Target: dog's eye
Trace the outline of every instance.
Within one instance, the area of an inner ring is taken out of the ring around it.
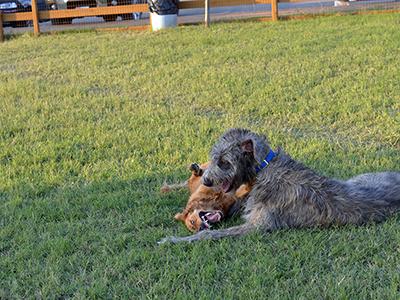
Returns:
[[[193,225],[195,225],[195,221],[194,220],[190,220],[190,223]]]
[[[220,160],[217,165],[218,165],[219,168],[224,170],[228,169],[230,165],[227,161],[223,160]]]

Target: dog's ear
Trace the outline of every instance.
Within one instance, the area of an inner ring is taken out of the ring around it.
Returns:
[[[184,222],[187,214],[185,214],[182,212],[183,213],[178,213],[174,216],[175,220]]]
[[[260,135],[248,134],[250,135],[245,136],[240,144],[241,150],[245,153],[250,153],[258,163],[261,163],[264,159],[266,154],[271,150],[269,146],[267,137]]]
[[[254,144],[252,139],[248,139],[244,141],[241,144],[242,151],[249,153],[254,153]]]
[[[251,137],[246,139],[241,143],[241,148],[244,153],[251,153],[255,160],[259,163],[263,161],[265,153],[269,153],[269,146],[265,147],[262,143],[256,141],[258,140]],[[264,139],[266,139],[265,136]]]

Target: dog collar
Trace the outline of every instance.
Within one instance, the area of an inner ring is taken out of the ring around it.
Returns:
[[[257,173],[258,173],[267,166],[269,165],[269,164],[276,155],[276,153],[271,149],[265,158],[261,163],[260,165],[255,168],[256,172]]]

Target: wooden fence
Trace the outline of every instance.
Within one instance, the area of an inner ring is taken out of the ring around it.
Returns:
[[[2,14],[0,10],[0,42],[4,41],[4,36],[3,23],[27,21],[31,21],[33,25],[33,32],[37,37],[40,33],[40,20],[69,19],[81,17],[106,16],[130,14],[149,11],[147,4],[140,4],[122,5],[98,7],[73,9],[49,10],[39,11],[37,7],[37,0],[32,0],[32,11],[26,12],[12,13]],[[271,4],[271,17],[269,20],[278,21],[278,3],[286,3],[305,2],[305,0],[181,0],[179,3],[179,9],[192,9],[201,8],[205,9],[205,22],[207,26],[209,20],[208,13],[208,7],[239,6],[244,5],[267,4]],[[370,11],[366,12],[360,11],[353,13],[383,13],[400,12],[398,5],[391,9],[385,8],[385,10]],[[143,28],[143,26],[135,26],[138,27]]]
[[[0,12],[0,41],[4,40],[3,23],[4,22],[32,21],[34,34],[39,36],[40,32],[40,26],[39,21],[42,20],[70,18],[80,17],[101,16],[112,15],[129,14],[141,12],[148,12],[148,4],[139,4],[99,7],[74,9],[52,10],[39,11],[37,7],[37,0],[32,0],[32,11],[27,12],[11,13],[5,14]],[[208,0],[210,7],[234,6],[260,4],[271,4],[271,18],[274,22],[278,20],[278,0]],[[185,9],[204,8],[207,0],[189,0],[187,1],[180,1],[179,6],[180,10]]]

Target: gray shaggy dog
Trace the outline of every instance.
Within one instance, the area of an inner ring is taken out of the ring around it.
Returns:
[[[248,197],[244,213],[245,224],[221,230],[207,230],[188,237],[167,237],[159,242],[189,242],[204,239],[215,239],[230,236],[240,236],[257,229],[266,232],[286,228],[325,227],[333,225],[358,224],[383,221],[386,217],[400,209],[400,172],[387,172],[362,174],[345,181],[330,178],[320,175],[293,159],[281,150],[274,152],[270,147],[266,137],[244,129],[231,129],[221,136],[211,151],[211,162],[203,176],[203,184],[210,187],[221,188],[226,192],[237,189],[241,184],[248,183],[253,184],[253,188]]]

